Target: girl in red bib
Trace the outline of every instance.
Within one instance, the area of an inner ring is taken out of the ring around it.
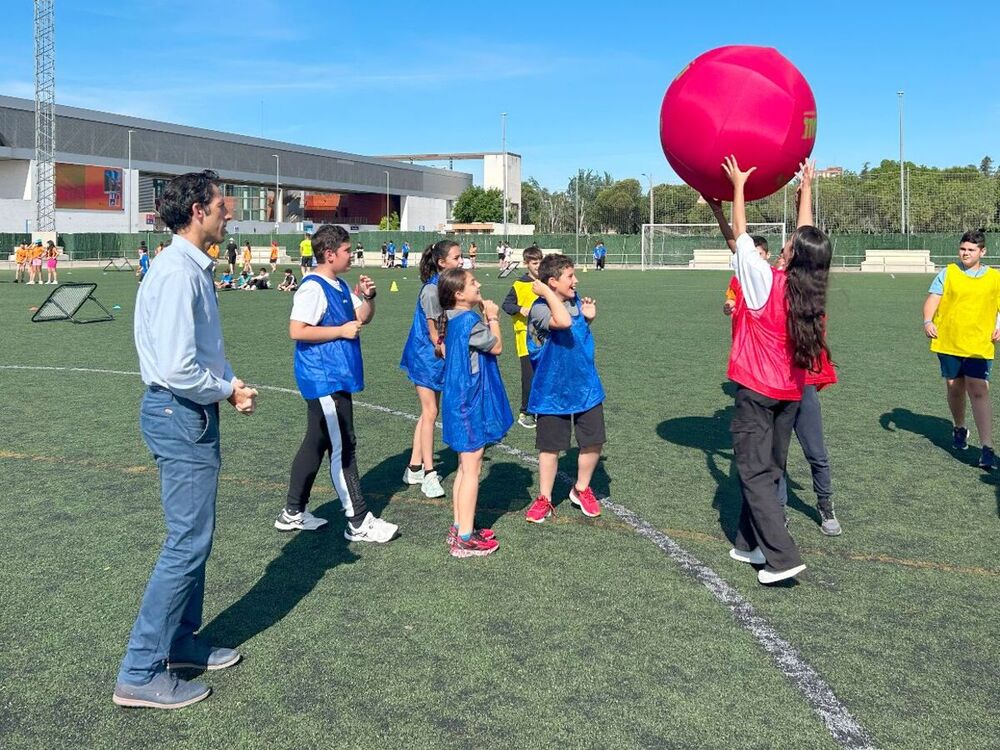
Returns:
[[[809,371],[818,374],[830,356],[825,337],[825,298],[832,251],[826,234],[812,226],[811,197],[812,165],[803,165],[797,230],[782,250],[784,270],[771,267],[759,254],[750,235],[746,234],[745,183],[756,168],[742,170],[732,155],[722,165],[734,186],[733,225],[730,229],[718,201],[708,200],[734,252],[732,266],[742,291],[733,311],[733,341],[727,376],[738,385],[731,431],[743,502],[737,535],[730,556],[739,561],[759,565],[758,580],[767,584],[793,577],[805,569],[799,552],[785,525],[778,489],[785,467],[790,439]]]

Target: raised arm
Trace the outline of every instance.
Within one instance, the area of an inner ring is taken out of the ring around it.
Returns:
[[[725,216],[722,206],[722,202],[717,199],[708,197],[703,195],[702,197],[710,207],[731,252],[736,253],[736,244],[735,237],[733,230]]]
[[[812,206],[811,189],[815,171],[815,161],[807,160],[800,164],[800,182],[796,191],[797,213],[797,228],[814,225]]]
[[[549,324],[549,328],[553,330],[570,328],[572,324],[571,317],[565,306],[552,288],[536,279],[533,283],[532,288],[535,294],[544,299],[550,310],[551,314],[551,318]]]
[[[745,171],[741,170],[734,155],[730,155],[724,159],[722,166],[734,187],[732,227],[733,234],[738,237],[746,232],[747,226],[745,200],[744,193],[747,180],[757,167],[751,167]]]

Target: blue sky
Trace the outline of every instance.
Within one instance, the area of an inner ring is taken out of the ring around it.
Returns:
[[[994,40],[1000,13],[995,2],[688,3],[658,2],[506,2],[480,6],[473,2],[381,2],[360,3],[254,0],[218,4],[173,0],[138,0],[126,3],[57,2],[57,102],[364,154],[500,150],[501,112],[508,112],[508,148],[524,156],[524,173],[550,188],[563,188],[577,168],[591,168],[621,178],[651,171],[657,182],[676,181],[659,148],[656,117],[666,85],[689,60],[712,47],[740,43],[774,46],[794,62],[810,81],[818,102],[819,126],[815,155],[820,166],[841,165],[850,169],[898,155],[897,90],[905,90],[907,160],[938,166],[977,163],[987,153],[1000,162],[1000,46]],[[33,98],[32,3],[23,0],[7,8],[0,54],[0,93]],[[476,172],[471,163],[455,167]]]

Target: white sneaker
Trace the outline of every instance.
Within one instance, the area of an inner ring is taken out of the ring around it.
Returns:
[[[415,472],[410,470],[408,465],[404,471],[403,482],[408,485],[414,485],[421,484],[425,477],[425,473],[422,467],[419,471]]]
[[[740,550],[736,548],[732,548],[729,553],[730,557],[737,561],[754,565],[766,565],[766,559],[761,549],[758,547],[753,550],[749,551]]]
[[[762,584],[770,584],[794,577],[806,569],[806,564],[801,565],[782,571],[778,571],[770,572],[764,569],[758,570],[758,581]]]
[[[424,495],[429,498],[436,498],[445,496],[445,492],[440,483],[438,475],[436,471],[426,472],[421,485],[421,489]]]
[[[295,514],[290,514],[284,508],[276,519],[274,523],[275,528],[281,531],[307,531],[316,530],[327,524],[327,520],[315,516],[307,511],[302,512]]]
[[[376,517],[370,511],[363,520],[360,526],[356,528],[348,521],[344,534],[346,540],[353,542],[358,541],[364,542],[385,543],[390,542],[398,536],[398,526]]]

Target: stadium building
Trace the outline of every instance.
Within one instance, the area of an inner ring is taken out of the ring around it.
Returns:
[[[336,222],[356,231],[376,229],[384,214],[398,213],[402,231],[442,231],[451,217],[452,203],[473,181],[471,174],[233,134],[59,105],[56,109],[56,227],[58,232],[136,232],[162,228],[156,209],[165,184],[176,174],[209,168],[219,173],[233,217],[229,229],[234,232],[309,231],[313,225]],[[0,232],[31,232],[35,230],[34,101],[0,95]]]

